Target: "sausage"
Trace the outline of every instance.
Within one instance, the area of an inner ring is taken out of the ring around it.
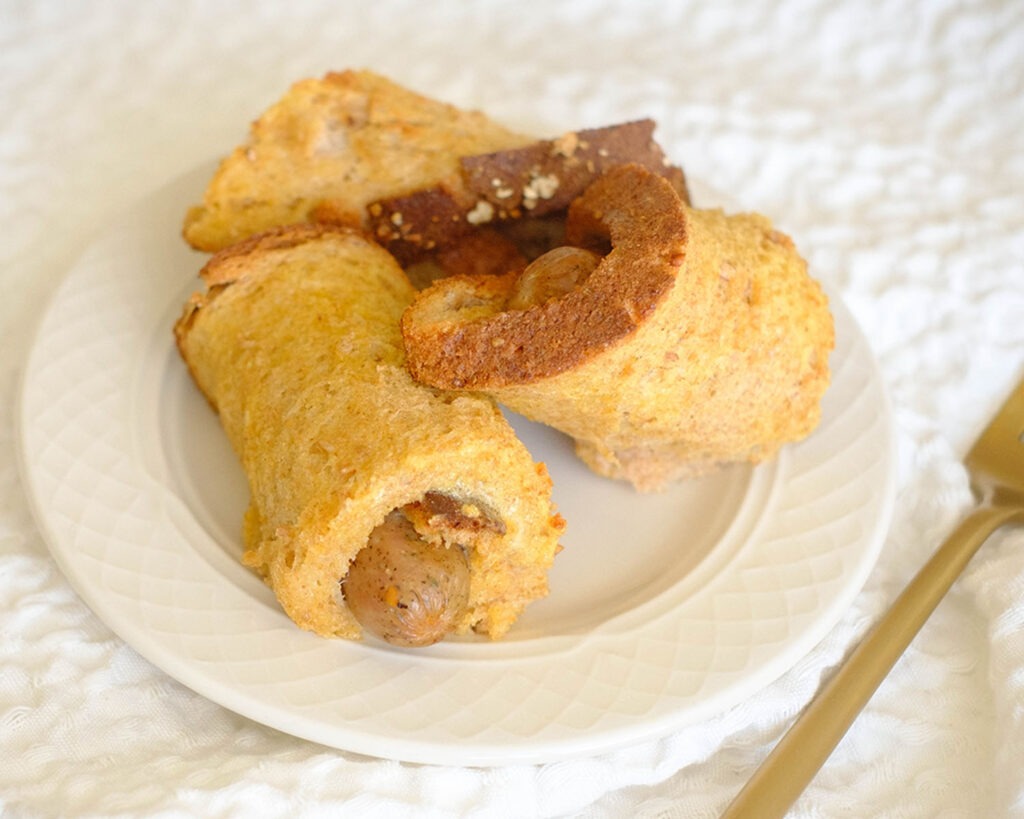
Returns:
[[[523,310],[568,293],[584,281],[597,267],[602,258],[595,253],[578,247],[560,246],[541,255],[527,266],[516,282],[506,306],[511,310]]]
[[[406,515],[397,509],[371,532],[366,546],[358,552],[341,584],[347,606],[363,628],[391,644],[409,647],[427,646],[440,641],[465,616],[469,597],[470,573],[466,554],[460,546],[434,545],[421,538]]]

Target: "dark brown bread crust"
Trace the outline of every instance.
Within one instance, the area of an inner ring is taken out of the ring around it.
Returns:
[[[496,219],[509,219],[527,215],[537,217],[563,210],[597,178],[610,169],[625,164],[635,163],[669,179],[685,202],[689,200],[682,169],[670,165],[661,147],[653,140],[654,120],[645,119],[617,125],[568,133],[554,140],[545,140],[520,148],[461,158],[460,163],[468,189],[494,208]]]
[[[423,292],[403,315],[402,326],[409,370],[417,380],[439,388],[486,389],[530,382],[569,370],[597,353],[631,335],[658,306],[672,286],[686,255],[687,222],[683,203],[670,181],[635,164],[618,167],[603,176],[570,206],[567,223],[567,243],[590,248],[611,249],[585,283],[564,296],[524,310],[505,310],[505,303],[519,274],[496,277],[456,277],[439,281]],[[471,320],[460,320],[459,311],[465,308],[473,314]]]
[[[404,195],[397,196],[371,203],[367,208],[370,234],[403,264],[411,263],[440,248],[450,247],[474,229],[475,225],[466,219],[476,199],[463,191],[454,191],[444,184]]]
[[[690,202],[683,170],[671,165],[653,137],[655,121],[648,119],[605,127],[571,132],[553,140],[541,140],[524,147],[460,158],[460,165],[465,189],[459,191],[440,185],[372,203],[368,209],[371,234],[404,264],[422,258],[424,254],[450,245],[480,225],[495,225],[528,217],[537,218],[562,211],[606,170],[634,162],[667,179],[685,203]]]

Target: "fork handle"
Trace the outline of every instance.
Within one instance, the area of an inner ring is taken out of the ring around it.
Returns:
[[[938,604],[984,541],[999,527],[1010,522],[1024,522],[1024,508],[1017,506],[989,506],[977,509],[964,519],[912,580],[874,627],[851,653],[783,737],[723,814],[723,819],[782,817],[807,786]]]

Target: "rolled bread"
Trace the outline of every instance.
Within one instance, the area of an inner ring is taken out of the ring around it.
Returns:
[[[253,122],[248,140],[223,159],[204,192],[202,202],[188,209],[182,233],[192,247],[212,252],[274,227],[311,220],[366,227],[368,203],[430,187],[440,187],[459,199],[464,188],[458,157],[520,146],[532,141],[475,111],[469,111],[420,95],[369,70],[349,70],[295,82],[286,93]]]
[[[579,456],[599,474],[630,481],[640,491],[658,490],[676,479],[698,475],[725,463],[761,461],[774,455],[782,445],[807,436],[820,421],[820,402],[829,382],[829,354],[835,340],[827,299],[790,240],[761,215],[690,209],[667,181],[636,164],[610,170],[570,206],[565,243],[596,253],[596,267],[572,287],[528,305],[517,304],[528,272],[496,277],[455,277],[438,281],[418,295],[401,322],[409,369],[417,381],[440,388],[483,392],[513,410],[573,436]]]
[[[247,475],[252,499],[243,524],[244,563],[262,574],[290,618],[303,628],[327,637],[359,638],[363,631],[347,606],[339,583],[375,528],[396,510],[404,510],[424,540],[465,551],[470,571],[469,605],[453,631],[502,636],[529,602],[547,594],[547,578],[564,524],[551,503],[551,481],[543,464],[535,463],[492,401],[480,396],[437,391],[414,383],[406,370],[398,320],[416,292],[391,256],[355,230],[301,224],[262,234],[213,256],[200,273],[208,288],[190,299],[174,328],[178,346],[195,380],[216,411]]]

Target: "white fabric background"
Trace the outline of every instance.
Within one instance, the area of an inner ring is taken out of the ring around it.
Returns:
[[[939,0],[780,0],[776,2],[452,2],[91,2],[0,0],[0,462],[0,812],[4,817],[131,816],[714,817],[743,783],[818,685],[972,502],[960,457],[1024,368],[1024,3]],[[894,405],[900,449],[897,512],[880,561],[854,606],[820,646],[775,684],[729,713],[664,739],[593,759],[479,770],[400,764],[326,749],[251,723],[190,692],[137,656],[82,604],[56,569],[32,521],[16,468],[15,398],[18,373],[48,293],[98,230],[143,194],[237,144],[250,121],[295,79],[363,65],[427,93],[545,133],[603,123],[602,92],[631,100],[623,114],[656,116],[667,148],[692,176],[765,213],[792,234],[816,273],[834,283],[869,335]],[[1024,530],[994,537],[944,602],[792,813],[799,817],[1024,817]],[[521,91],[541,80],[555,86],[538,108]]]

